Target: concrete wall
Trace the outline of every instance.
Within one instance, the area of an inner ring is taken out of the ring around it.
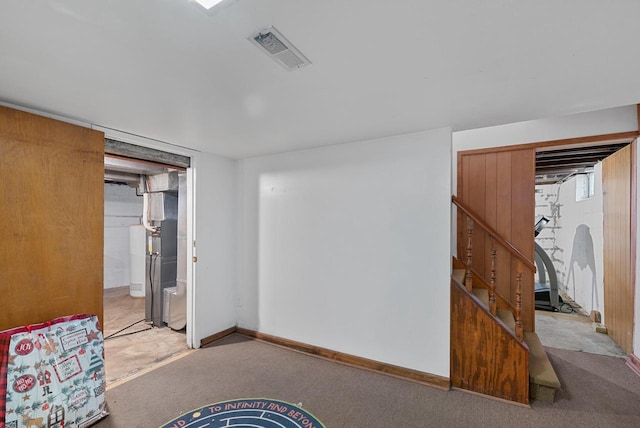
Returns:
[[[138,197],[134,188],[125,185],[111,184],[104,184],[104,289],[130,285],[130,262],[129,225],[140,224],[143,208],[142,197]]]
[[[603,220],[602,197],[602,172],[601,163],[595,166],[595,193],[593,197],[582,201],[575,201],[576,179],[573,178],[561,184],[535,186],[542,193],[536,193],[536,218],[543,215],[551,220],[545,229],[537,236],[536,241],[547,253],[552,260],[556,269],[560,289],[566,293],[589,314],[591,310],[599,311],[604,315],[603,292]]]
[[[447,377],[449,373],[449,298],[450,250],[449,246],[451,133],[447,128],[433,131],[242,160],[239,164],[239,206],[238,325],[242,327],[354,355]]]

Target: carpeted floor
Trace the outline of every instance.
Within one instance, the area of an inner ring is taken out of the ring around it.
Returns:
[[[547,348],[552,363],[557,371],[563,386],[554,404],[534,402],[530,408],[500,402],[459,391],[444,391],[407,381],[338,364],[238,336],[232,335],[214,344],[107,391],[107,402],[112,414],[95,426],[99,428],[114,427],[156,427],[192,409],[212,403],[239,398],[262,397],[297,403],[323,421],[327,428],[450,427],[555,427],[578,426],[640,427],[640,377],[633,374],[620,358]]]

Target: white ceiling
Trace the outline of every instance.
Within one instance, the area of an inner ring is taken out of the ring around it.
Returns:
[[[460,130],[639,103],[640,99],[640,2],[636,0],[540,0],[532,2],[513,0],[375,0],[235,0],[211,16],[187,0],[2,0],[0,7],[0,100],[191,148],[237,158],[359,140],[448,126]],[[269,24],[273,25],[313,62],[305,68],[288,73],[246,39]]]

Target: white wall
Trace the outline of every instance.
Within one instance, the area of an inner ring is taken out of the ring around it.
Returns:
[[[239,204],[238,325],[242,327],[342,352],[442,376],[449,376],[450,173],[451,135],[449,128],[432,131],[243,160],[239,162]]]
[[[188,295],[189,304],[195,312],[196,318],[191,333],[193,347],[198,348],[202,339],[236,325],[236,274],[236,200],[236,161],[204,153],[199,153],[194,158],[195,192],[195,233],[194,238],[196,245],[194,252],[198,260],[195,266],[195,286],[193,292]]]
[[[543,192],[536,194],[536,216],[545,215],[551,221],[535,240],[547,253],[552,260],[556,269],[560,289],[582,307],[588,315],[592,310],[599,311],[604,317],[603,257],[602,164],[597,164],[594,171],[595,181],[595,189],[594,196],[586,200],[576,201],[575,195],[577,179],[573,178],[563,183],[535,187]]]
[[[126,185],[104,184],[104,289],[130,285],[130,262],[129,225],[139,224],[143,209],[141,197],[137,197],[135,189]]]
[[[521,122],[499,126],[489,127],[464,131],[454,132],[453,141],[455,151],[466,150],[488,147],[508,146],[513,145],[606,134],[633,131],[637,130],[637,114],[636,105],[632,105],[592,112]]]

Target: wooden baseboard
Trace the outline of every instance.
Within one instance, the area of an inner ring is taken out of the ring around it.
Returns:
[[[201,339],[200,346],[201,347],[203,347],[223,338],[237,331],[235,326],[229,328],[209,336],[205,338]]]
[[[626,364],[631,368],[633,372],[640,376],[640,358],[634,355],[635,354],[630,354],[626,360]]]
[[[257,339],[300,352],[312,355],[351,366],[376,372],[424,384],[441,389],[446,390],[450,390],[450,379],[445,377],[435,375],[428,373],[380,362],[311,345],[243,328],[238,327],[234,330],[239,334],[252,338]]]

